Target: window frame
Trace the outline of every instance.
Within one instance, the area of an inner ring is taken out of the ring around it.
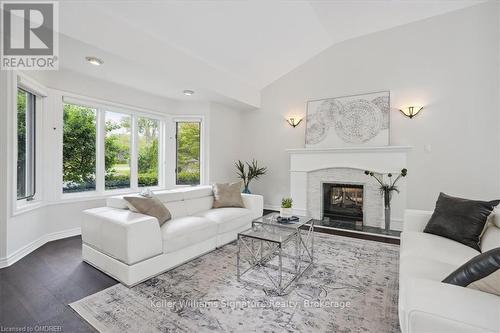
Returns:
[[[130,190],[134,189],[138,189],[137,178],[138,178],[137,171],[137,167],[134,168],[134,165],[138,163],[137,144],[136,132],[137,126],[136,127],[137,116],[131,113],[120,111],[111,110],[108,108],[104,108],[102,109],[104,120],[102,127],[104,131],[102,146],[103,145],[102,151],[105,155],[105,141],[107,135],[105,126],[106,122],[106,112],[117,114],[121,114],[130,117],[130,134],[129,145],[130,163],[129,167],[130,169],[129,186],[121,188],[113,189],[106,189],[105,168],[104,154],[103,158],[103,170],[101,170],[104,175],[103,184],[104,182],[104,192],[117,192]]]
[[[169,175],[172,179],[171,187],[177,188],[206,185],[208,178],[208,161],[207,157],[208,137],[206,136],[207,120],[205,116],[195,115],[174,116],[171,119],[172,143],[171,147],[173,156],[174,156],[172,168],[173,173]],[[176,139],[177,131],[177,122],[200,122],[200,183],[197,185],[178,185],[177,182],[177,137]]]
[[[81,194],[86,193],[90,195],[97,193],[98,187],[97,189],[97,185],[98,179],[97,181],[98,163],[97,159],[98,153],[98,138],[99,134],[98,119],[99,115],[97,109],[89,105],[80,103],[71,103],[64,100],[64,97],[61,103],[62,117],[61,130],[62,128],[61,143],[61,158],[62,156],[61,163],[61,175],[63,178],[64,172],[64,152],[63,154],[64,146],[64,104],[70,104],[95,110],[95,118],[96,134],[95,138],[96,142],[96,153],[95,176],[96,177],[95,184],[95,190],[88,191],[70,192],[64,193],[64,189],[61,185],[61,191],[63,195]]]
[[[165,114],[110,102],[105,102],[89,98],[83,98],[73,94],[61,92],[62,97],[61,104],[65,103],[74,104],[96,109],[96,190],[70,193],[63,193],[62,184],[62,177],[64,170],[61,168],[61,185],[59,189],[59,195],[61,200],[72,200],[82,198],[104,197],[121,194],[137,192],[145,188],[138,186],[138,145],[137,118],[142,117],[157,120],[159,123],[159,131],[158,135],[159,143],[158,186],[147,187],[153,190],[162,189],[166,187],[165,166],[165,155],[163,152],[166,146],[165,141],[165,125],[167,118]],[[123,114],[131,117],[131,121],[130,158],[131,162],[130,169],[130,187],[119,189],[111,189],[107,190],[105,187],[105,139],[106,135],[105,118],[106,111],[110,112]]]
[[[42,206],[43,201],[46,190],[41,186],[43,181],[41,176],[43,167],[42,161],[44,142],[43,129],[42,127],[45,115],[44,110],[49,109],[47,108],[48,98],[48,93],[45,87],[21,73],[17,73],[12,76],[12,89],[9,94],[11,102],[8,103],[15,111],[9,121],[11,125],[10,136],[11,148],[9,156],[12,156],[10,165],[11,185],[12,192],[11,197],[11,215],[14,216]],[[30,93],[35,96],[35,117],[33,134],[34,148],[33,164],[34,182],[35,193],[32,197],[17,200],[17,161],[18,151],[17,128],[17,92],[19,88]]]
[[[34,200],[37,193],[37,152],[37,106],[37,101],[40,97],[19,85],[18,84],[16,92],[16,161],[16,200],[19,201],[25,200],[26,202]],[[28,99],[26,100],[25,123],[26,128],[25,133],[26,138],[25,151],[26,159],[25,164],[26,172],[25,185],[30,185],[25,187],[25,192],[27,192],[28,187],[31,193],[27,193],[22,197],[17,197],[18,177],[17,165],[18,159],[19,145],[17,131],[18,127],[17,108],[17,95],[20,89],[23,92],[30,95],[30,99],[28,104]]]
[[[156,118],[146,115],[137,115],[134,122],[136,129],[132,134],[135,138],[136,145],[137,163],[135,163],[137,170],[137,189],[152,188],[159,188],[163,185],[165,188],[165,177],[164,173],[165,167],[164,152],[167,146],[164,139],[165,127],[166,120],[162,121]],[[158,121],[158,133],[157,137],[158,143],[158,152],[157,161],[158,185],[154,186],[145,186],[141,187],[139,184],[139,178],[138,180],[139,172],[139,133],[137,127],[137,122],[138,118],[146,118],[152,120]]]
[[[202,152],[202,120],[175,120],[175,153],[174,151],[175,158],[175,177],[174,181],[176,186],[198,186],[202,184],[202,160],[201,156]],[[199,156],[199,184],[178,184],[178,163],[179,162],[178,155],[178,144],[179,124],[183,123],[199,123],[199,139],[198,141],[200,153]]]

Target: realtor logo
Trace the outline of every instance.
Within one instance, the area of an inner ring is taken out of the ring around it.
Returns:
[[[0,68],[6,70],[58,70],[58,2],[1,2],[2,15],[1,52]]]

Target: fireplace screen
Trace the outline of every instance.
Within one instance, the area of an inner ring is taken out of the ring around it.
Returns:
[[[349,184],[323,183],[323,217],[332,220],[344,221],[361,222],[363,221],[363,185]]]

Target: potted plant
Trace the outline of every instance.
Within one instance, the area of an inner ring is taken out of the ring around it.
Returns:
[[[249,185],[253,179],[258,180],[261,176],[265,175],[267,171],[267,167],[258,167],[258,163],[255,159],[250,163],[246,162],[244,163],[239,160],[234,164],[237,170],[237,174],[239,178],[243,181],[244,186],[243,193],[247,193],[250,194]],[[248,168],[246,172],[245,163]]]
[[[407,169],[405,168],[401,170],[398,176],[393,179],[393,174],[389,173],[387,174],[388,180],[384,179],[384,174],[377,174],[372,171],[365,170],[365,174],[370,176],[374,178],[380,185],[380,191],[384,198],[385,228],[386,232],[390,230],[390,223],[391,207],[390,205],[392,197],[392,192],[396,192],[399,193],[399,190],[396,185],[402,177],[406,177],[407,173]]]
[[[281,206],[280,211],[280,217],[282,217],[287,218],[292,216],[292,205],[293,201],[292,198],[282,198]]]

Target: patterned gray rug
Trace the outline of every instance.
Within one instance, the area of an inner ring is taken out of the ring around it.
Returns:
[[[296,286],[286,296],[275,296],[251,283],[238,282],[236,278],[236,243],[229,244],[133,288],[129,289],[119,284],[70,304],[75,311],[100,332],[207,332],[211,331],[230,332],[399,332],[397,309],[398,287],[398,260],[399,246],[324,234],[315,234],[315,265],[304,273]]]

